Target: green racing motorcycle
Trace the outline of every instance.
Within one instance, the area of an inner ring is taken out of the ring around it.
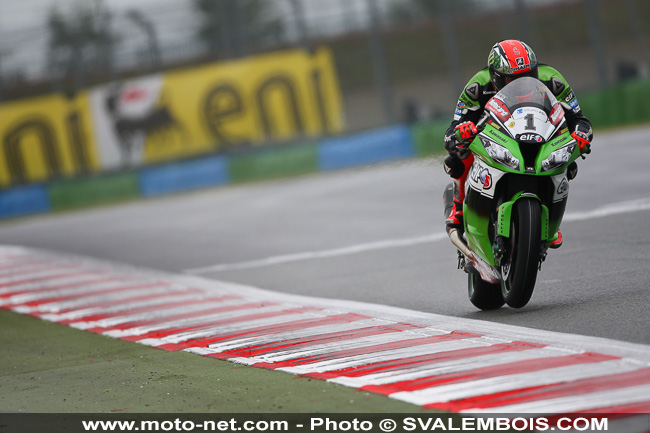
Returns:
[[[557,237],[568,199],[570,174],[567,168],[581,155],[579,147],[569,131],[562,107],[550,90],[539,80],[529,77],[522,77],[507,85],[490,100],[476,128],[480,131],[469,147],[475,159],[467,177],[465,199],[463,205],[463,230],[452,229],[448,231],[451,241],[458,248],[459,267],[468,273],[468,293],[471,302],[480,309],[486,310],[499,308],[505,304],[519,309],[528,303],[533,293],[538,271],[546,257],[548,247]],[[450,199],[451,189],[447,187],[445,201]]]

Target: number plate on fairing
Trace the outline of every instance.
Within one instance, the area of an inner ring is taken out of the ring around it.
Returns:
[[[509,119],[504,122],[511,135],[523,141],[531,142],[535,141],[540,142],[546,142],[553,134],[556,128],[549,120],[548,115],[541,109],[534,107],[523,107],[514,111]]]

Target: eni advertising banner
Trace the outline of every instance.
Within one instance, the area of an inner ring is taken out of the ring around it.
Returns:
[[[328,50],[322,49],[312,54],[299,50],[268,54],[240,60],[220,63],[107,85],[92,91],[91,102],[94,117],[95,133],[103,168],[111,168],[157,162],[236,148],[261,146],[271,141],[283,141],[304,136],[318,136],[324,133],[338,133],[343,129],[341,99],[331,56]]]
[[[0,186],[7,186],[46,181],[52,179],[97,171],[100,166],[91,132],[92,128],[87,94],[84,92],[71,99],[58,95],[35,98],[0,105]]]
[[[9,186],[108,170],[112,170],[246,147],[258,147],[267,143],[341,132],[343,128],[343,115],[340,91],[330,51],[323,48],[312,53],[301,50],[279,52],[106,84],[68,99],[58,94],[0,105],[0,186]]]

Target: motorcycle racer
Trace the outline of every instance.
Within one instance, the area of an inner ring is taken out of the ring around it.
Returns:
[[[474,158],[468,147],[478,132],[477,126],[487,103],[498,91],[515,79],[527,76],[537,78],[547,86],[562,105],[565,111],[565,117],[573,138],[577,141],[581,153],[589,153],[593,135],[591,123],[582,112],[572,89],[559,72],[552,67],[544,64],[538,64],[535,54],[526,43],[516,40],[504,40],[495,44],[489,53],[487,66],[476,73],[469,81],[459,97],[453,119],[444,136],[444,143],[449,155],[444,162],[445,171],[453,178],[453,203],[445,203],[445,210],[447,231],[453,228],[462,230],[463,216],[462,204],[465,194],[465,182]],[[550,248],[559,248],[562,243],[562,234],[558,231],[556,239],[551,243]],[[577,173],[577,166],[574,162],[567,173],[569,179],[573,179]]]

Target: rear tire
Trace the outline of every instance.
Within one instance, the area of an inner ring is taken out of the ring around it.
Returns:
[[[479,274],[468,273],[468,292],[469,298],[473,305],[482,310],[492,310],[497,309],[504,305],[505,302],[502,295],[500,284],[494,284],[483,281]]]
[[[501,268],[503,279],[501,286],[503,298],[510,307],[521,308],[527,304],[532,296],[539,266],[541,241],[541,207],[538,199],[524,198],[517,201],[514,207],[511,221],[510,248],[507,261]]]

